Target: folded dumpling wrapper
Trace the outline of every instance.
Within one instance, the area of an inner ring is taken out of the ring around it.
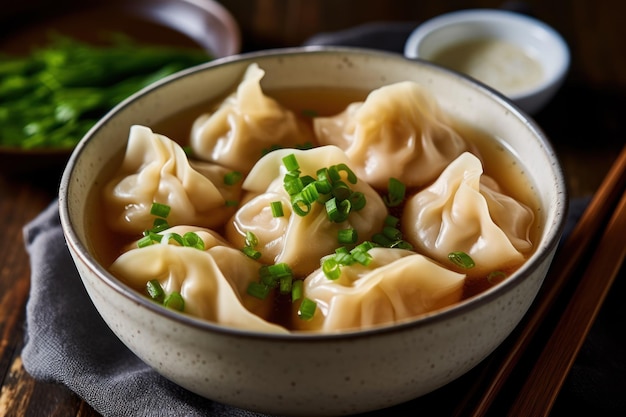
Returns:
[[[466,275],[449,270],[424,256],[408,250],[383,248],[372,248],[369,252],[372,257],[371,263],[367,267],[357,263],[341,268],[341,276],[336,280],[329,280],[320,269],[305,278],[303,295],[318,304],[312,320],[301,320],[296,313],[299,303],[294,303],[293,325],[297,330],[332,332],[344,330],[356,330],[369,328],[374,326],[401,322],[451,305],[461,300]]]
[[[220,167],[209,168],[205,165],[193,168],[181,146],[164,135],[156,134],[148,127],[136,125],[131,127],[126,151],[121,165],[110,181],[106,183],[101,194],[107,223],[115,231],[130,234],[138,234],[153,227],[154,217],[150,212],[152,204],[156,202],[170,206],[170,213],[167,219],[169,225],[191,224],[211,228],[221,225],[235,211],[226,207],[226,198],[238,199],[241,184],[228,187],[224,185],[223,174],[228,170]]]
[[[386,189],[390,177],[398,179],[409,187],[417,187],[425,185],[435,179],[452,160],[468,149],[466,142],[451,126],[450,122],[440,108],[434,97],[415,82],[405,81],[382,87],[371,92],[363,102],[352,103],[341,113],[335,116],[314,118],[314,129],[319,142],[324,145],[336,145],[346,152],[357,175],[378,189]]]
[[[253,62],[247,69],[236,91],[223,100],[215,112],[203,114],[194,121],[191,133],[191,146],[195,155],[204,160],[213,162],[246,173],[267,150],[277,147],[291,148],[299,145],[312,144],[314,140],[312,130],[290,110],[284,107],[274,99],[264,94],[260,83],[266,72]]]
[[[404,237],[420,252],[444,264],[451,265],[447,256],[452,252],[466,252],[473,260],[476,266],[466,271],[468,275],[485,275],[491,272],[515,267],[521,264],[533,246],[529,236],[534,220],[534,213],[529,207],[491,187],[498,187],[494,180],[488,177],[481,181],[483,174],[482,162],[474,155],[466,152],[461,155],[450,164],[434,183],[408,198],[403,213],[403,227]]]
[[[203,241],[205,246],[204,250],[172,244],[157,243],[143,248],[132,247],[117,258],[110,267],[110,272],[137,291],[144,292],[148,281],[158,279],[166,294],[176,291],[181,294],[185,302],[184,313],[222,325],[247,330],[276,333],[287,333],[286,329],[266,320],[273,309],[273,297],[268,297],[264,301],[249,295],[246,291],[249,284],[258,280],[260,264],[245,255],[239,250],[231,247],[217,234],[210,230],[189,226],[175,226],[161,233],[177,233],[183,235],[188,232],[195,232]]]
[[[274,151],[266,155],[255,165],[243,184],[243,190],[255,195],[239,208],[226,228],[226,237],[236,247],[243,247],[245,243],[245,235],[248,231],[254,233],[258,240],[257,250],[262,254],[260,261],[267,264],[286,263],[290,266],[296,276],[306,276],[318,267],[321,257],[333,253],[339,245],[337,235],[340,229],[355,228],[361,241],[370,239],[373,234],[381,231],[388,211],[380,195],[364,181],[358,179],[356,184],[350,184],[351,190],[364,193],[366,204],[363,209],[351,212],[347,221],[336,223],[329,221],[324,204],[314,203],[306,216],[301,216],[292,211],[290,196],[283,188],[283,180],[286,170],[281,159],[290,154],[294,154],[299,164],[302,176],[309,175],[315,177],[318,169],[340,164],[349,165],[349,161],[344,152],[336,146],[324,146],[308,150],[283,149]],[[284,213],[283,217],[273,217],[270,205],[274,200],[282,202]]]

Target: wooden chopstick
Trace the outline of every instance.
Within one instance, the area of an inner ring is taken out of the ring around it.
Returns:
[[[591,243],[597,235],[596,231],[603,227],[605,220],[610,214],[616,202],[623,194],[626,181],[626,147],[624,147],[573,230],[556,255],[542,289],[528,314],[513,333],[497,351],[487,360],[472,386],[455,410],[454,416],[482,417],[487,413],[519,361],[570,279],[574,275]]]
[[[626,252],[626,194],[624,194],[610,220],[589,264],[550,337],[513,403],[508,416],[548,416],[551,409],[574,361],[592,325],[611,286],[623,263]]]

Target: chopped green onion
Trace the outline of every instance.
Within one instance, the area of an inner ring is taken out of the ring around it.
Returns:
[[[279,290],[281,294],[287,294],[291,293],[293,280],[293,276],[290,274],[291,275],[281,276],[280,279],[280,283]]]
[[[277,263],[279,264],[269,265],[268,268],[268,272],[274,276],[281,278],[287,276],[291,276],[293,275],[292,271],[288,265],[289,264],[283,263]]]
[[[232,171],[224,175],[224,179],[223,180],[225,185],[233,185],[237,183],[242,179],[243,175],[241,172],[236,171]]]
[[[351,254],[353,259],[360,264],[364,266],[368,266],[372,260],[372,256],[367,252],[359,251]]]
[[[252,282],[248,285],[247,290],[247,294],[263,300],[264,299],[269,295],[271,289],[267,286],[262,283],[256,282]]]
[[[167,218],[169,214],[171,209],[168,205],[155,202],[153,202],[151,206],[150,213],[151,214],[155,216],[163,218]]]
[[[379,246],[389,248],[394,242],[382,233],[377,233],[372,236],[372,241]]]
[[[187,247],[195,248],[200,250],[204,250],[205,247],[204,242],[197,233],[193,232],[188,232],[183,235],[183,245]]]
[[[399,240],[397,241],[392,243],[389,247],[392,248],[400,249],[413,250],[413,246],[409,243],[403,240]]]
[[[401,204],[404,199],[406,191],[406,186],[400,181],[394,178],[389,178],[388,187],[388,195],[384,197],[384,201],[388,207],[395,207]]]
[[[287,170],[291,172],[298,171],[300,167],[296,159],[295,154],[290,154],[284,157],[283,157],[282,161]]]
[[[387,226],[383,228],[383,234],[389,239],[394,241],[398,240],[402,238],[402,234],[401,231],[394,227]]]
[[[137,247],[139,248],[143,248],[152,245],[154,242],[150,235],[146,235],[137,241]]]
[[[158,217],[154,219],[153,224],[151,231],[157,233],[165,230],[169,228],[169,225],[166,219]]]
[[[259,259],[262,255],[259,251],[250,246],[245,246],[242,250],[243,253],[250,258],[255,260]]]
[[[357,178],[355,174],[346,164],[343,163],[330,167],[331,177],[331,178],[335,178],[340,179],[340,172],[342,171],[346,173],[348,181],[352,184],[356,184],[357,180]]]
[[[457,252],[452,252],[448,254],[448,258],[451,262],[460,267],[465,269],[469,269],[474,268],[475,264],[473,260],[467,253],[459,251],[455,251]]]
[[[284,212],[283,208],[282,203],[281,201],[274,201],[270,203],[270,207],[272,212],[272,216],[276,218],[278,217],[282,217],[284,216]]]
[[[330,280],[335,280],[339,278],[341,274],[340,264],[336,261],[334,257],[331,257],[323,261],[322,266],[322,271],[326,277]]]
[[[182,296],[179,292],[174,291],[167,296],[164,301],[163,304],[165,307],[179,311],[184,311],[185,304],[184,300]]]
[[[245,238],[245,242],[246,246],[255,247],[258,245],[258,239],[254,233],[250,231],[246,231]]]
[[[163,303],[165,298],[165,294],[163,289],[159,281],[155,279],[146,282],[146,289],[151,299],[159,303]]]
[[[173,240],[181,246],[185,246],[184,245],[183,237],[180,234],[176,233],[166,233],[164,234],[163,234],[160,242],[163,244],[169,244],[171,240]]]
[[[349,199],[351,204],[351,209],[355,211],[358,211],[362,209],[366,206],[366,200],[365,195],[361,192],[354,192],[350,195]]]
[[[494,284],[498,283],[503,281],[507,276],[503,271],[493,271],[488,274],[487,279],[489,283]]]
[[[310,299],[305,297],[302,301],[299,308],[298,313],[299,318],[303,320],[311,320],[314,316],[317,305],[315,301],[310,300]]]
[[[239,205],[239,201],[235,200],[226,200],[225,202],[225,206],[228,207],[235,207]]]
[[[387,226],[397,228],[397,227],[399,223],[399,218],[396,217],[391,215],[387,215],[384,221],[384,225]]]
[[[294,280],[292,284],[291,291],[291,299],[293,303],[301,298],[302,298],[303,292],[303,280]]]
[[[300,194],[301,194],[308,203],[311,204],[317,201],[319,197],[319,194],[317,189],[315,185],[315,183],[308,183],[303,189]]]
[[[341,244],[352,244],[356,243],[358,239],[358,235],[356,229],[351,228],[349,229],[343,229],[338,231],[338,242]]]

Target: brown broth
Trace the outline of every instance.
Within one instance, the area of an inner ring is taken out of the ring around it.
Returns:
[[[504,192],[531,208],[535,214],[535,220],[531,230],[531,242],[537,242],[542,230],[542,217],[541,208],[533,185],[524,171],[524,167],[502,143],[478,128],[455,121],[452,126],[463,138],[477,149],[483,163],[485,173],[497,180]],[[367,94],[361,91],[349,90],[312,89],[306,89],[275,91],[268,93],[282,104],[304,118],[310,118],[311,111],[320,116],[330,116],[341,112],[350,103],[364,100]],[[192,122],[200,115],[214,108],[215,103],[206,103],[182,111],[174,116],[149,126],[154,132],[165,135],[183,145],[188,145]],[[100,222],[94,222],[89,225],[91,235],[99,238],[93,240],[96,257],[106,266],[110,265],[120,254],[123,246],[140,237],[115,235]],[[487,277],[467,277],[464,288],[464,298],[468,298],[485,290],[497,283],[489,281]],[[101,181],[94,187],[92,198],[95,218],[104,218],[98,211],[102,205],[98,203],[104,183],[112,176],[113,172],[103,172]],[[509,275],[517,269],[519,265],[502,272]],[[120,152],[119,161],[124,156]],[[279,307],[285,303],[276,303]]]

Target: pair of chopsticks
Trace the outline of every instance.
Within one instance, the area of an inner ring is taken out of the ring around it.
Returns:
[[[455,416],[481,417],[487,414],[494,403],[502,395],[502,389],[536,336],[540,327],[554,309],[558,298],[580,269],[585,268],[567,304],[563,309],[549,338],[542,347],[534,364],[526,375],[520,388],[509,404],[507,416],[548,416],[562,386],[614,280],[623,263],[626,251],[626,146],[614,163],[577,224],[556,255],[543,287],[525,319],[507,341],[502,351],[494,353],[457,409]],[[583,259],[591,260],[584,266]]]

